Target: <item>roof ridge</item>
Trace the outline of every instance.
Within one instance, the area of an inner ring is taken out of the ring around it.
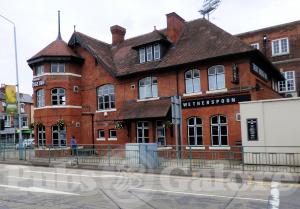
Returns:
[[[94,39],[92,40],[99,42],[108,46],[111,46],[111,44],[105,42],[98,39],[92,37],[88,35],[81,32],[76,31],[76,32],[73,33],[79,33],[77,34],[82,35],[90,39]]]

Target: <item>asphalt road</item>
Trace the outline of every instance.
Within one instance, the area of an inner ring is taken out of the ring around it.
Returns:
[[[42,208],[56,209],[57,208],[78,208],[82,209],[103,208],[112,209],[116,208],[129,209],[150,209],[157,208],[166,209],[170,208],[175,209],[190,209],[194,208],[213,209],[284,209],[300,209],[300,185],[290,184],[286,184],[275,182],[266,183],[258,182],[237,183],[224,179],[218,179],[164,176],[148,174],[139,174],[135,173],[91,171],[59,168],[50,168],[10,165],[0,165],[0,209],[15,208],[29,209]]]

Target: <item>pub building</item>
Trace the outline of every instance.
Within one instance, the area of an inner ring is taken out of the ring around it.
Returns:
[[[182,145],[201,149],[204,145],[208,149],[227,149],[241,142],[241,134],[239,114],[240,110],[238,102],[281,98],[273,84],[284,79],[282,75],[266,57],[259,51],[249,46],[237,37],[231,35],[207,20],[202,18],[191,21],[186,21],[174,12],[166,15],[167,27],[158,31],[155,27],[153,31],[136,37],[125,39],[126,29],[117,25],[111,27],[112,43],[105,43],[80,32],[74,31],[68,43],[63,41],[59,32],[57,39],[27,61],[33,71],[34,111],[36,143],[38,147],[50,146],[61,147],[69,146],[71,138],[74,134],[78,144],[86,144],[103,145],[114,144],[123,145],[127,143],[156,143],[164,147],[176,144],[175,129],[172,123],[171,96],[181,96]]]

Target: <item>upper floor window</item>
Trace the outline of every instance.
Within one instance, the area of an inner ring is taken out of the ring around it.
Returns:
[[[28,127],[28,117],[27,116],[23,116],[22,119],[22,127]]]
[[[289,52],[289,43],[288,38],[284,38],[280,39],[274,40],[272,42],[272,54],[273,56],[278,55],[288,54]]]
[[[44,66],[42,65],[38,66],[37,66],[35,71],[35,75],[38,76],[44,74]]]
[[[188,142],[190,146],[196,146],[203,145],[203,137],[202,122],[201,118],[198,118],[195,117],[188,119]]]
[[[7,127],[11,127],[12,126],[11,121],[12,123],[11,117],[12,119],[11,115],[5,115],[4,118],[4,126]]]
[[[254,43],[249,46],[253,47],[254,49],[258,49],[259,51],[259,43]]]
[[[140,48],[139,51],[139,59],[140,63],[149,62],[155,60],[159,60],[161,57],[161,51],[160,44],[155,44],[153,45],[149,45],[145,47]]]
[[[65,71],[65,64],[63,63],[52,63],[51,66],[51,73],[64,73]]]
[[[97,89],[98,97],[98,110],[112,109],[115,108],[115,92],[114,85],[108,84],[103,86],[102,86]]]
[[[51,97],[52,105],[66,105],[66,102],[65,89],[61,88],[55,88],[51,90]]]
[[[211,117],[211,135],[212,145],[215,146],[228,146],[228,127],[227,118],[226,116],[218,115],[216,116]]]
[[[287,71],[282,73],[285,78],[285,81],[280,81],[279,84],[279,92],[283,93],[284,92],[291,92],[296,91],[295,76],[295,71]]]
[[[45,102],[44,91],[43,89],[40,89],[36,91],[36,107],[43,107],[45,106]]]
[[[196,69],[192,70],[190,70],[185,73],[185,77],[186,93],[194,93],[199,92],[201,91],[200,84],[200,71]]]
[[[147,77],[145,78],[140,80],[139,83],[139,98],[142,99],[153,98],[158,97],[157,79],[156,77]]]
[[[25,113],[25,104],[24,103],[20,103],[20,111],[21,113]]]
[[[208,75],[209,89],[210,91],[224,89],[225,87],[225,71],[224,66],[220,65],[216,66],[214,66],[209,68],[208,71]]]

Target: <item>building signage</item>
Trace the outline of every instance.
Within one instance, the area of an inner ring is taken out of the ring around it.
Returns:
[[[235,84],[239,84],[239,68],[238,68],[237,64],[233,64],[232,67],[232,76],[233,78],[232,83]]]
[[[188,101],[182,101],[182,107],[183,109],[192,108],[203,107],[210,106],[227,105],[232,104],[236,104],[240,102],[246,101],[250,101],[251,100],[251,96],[249,95],[235,95],[237,96],[232,96],[218,97],[206,99],[200,99]]]
[[[257,120],[256,118],[254,119],[247,119],[247,129],[248,137],[248,141],[257,141],[258,139],[258,133]]]
[[[45,81],[41,80],[33,80],[32,85],[32,87],[36,87],[43,86],[45,85]]]
[[[252,63],[252,66],[251,71],[255,74],[259,76],[261,78],[267,81],[268,80],[268,76],[266,72],[255,64],[256,63]]]

